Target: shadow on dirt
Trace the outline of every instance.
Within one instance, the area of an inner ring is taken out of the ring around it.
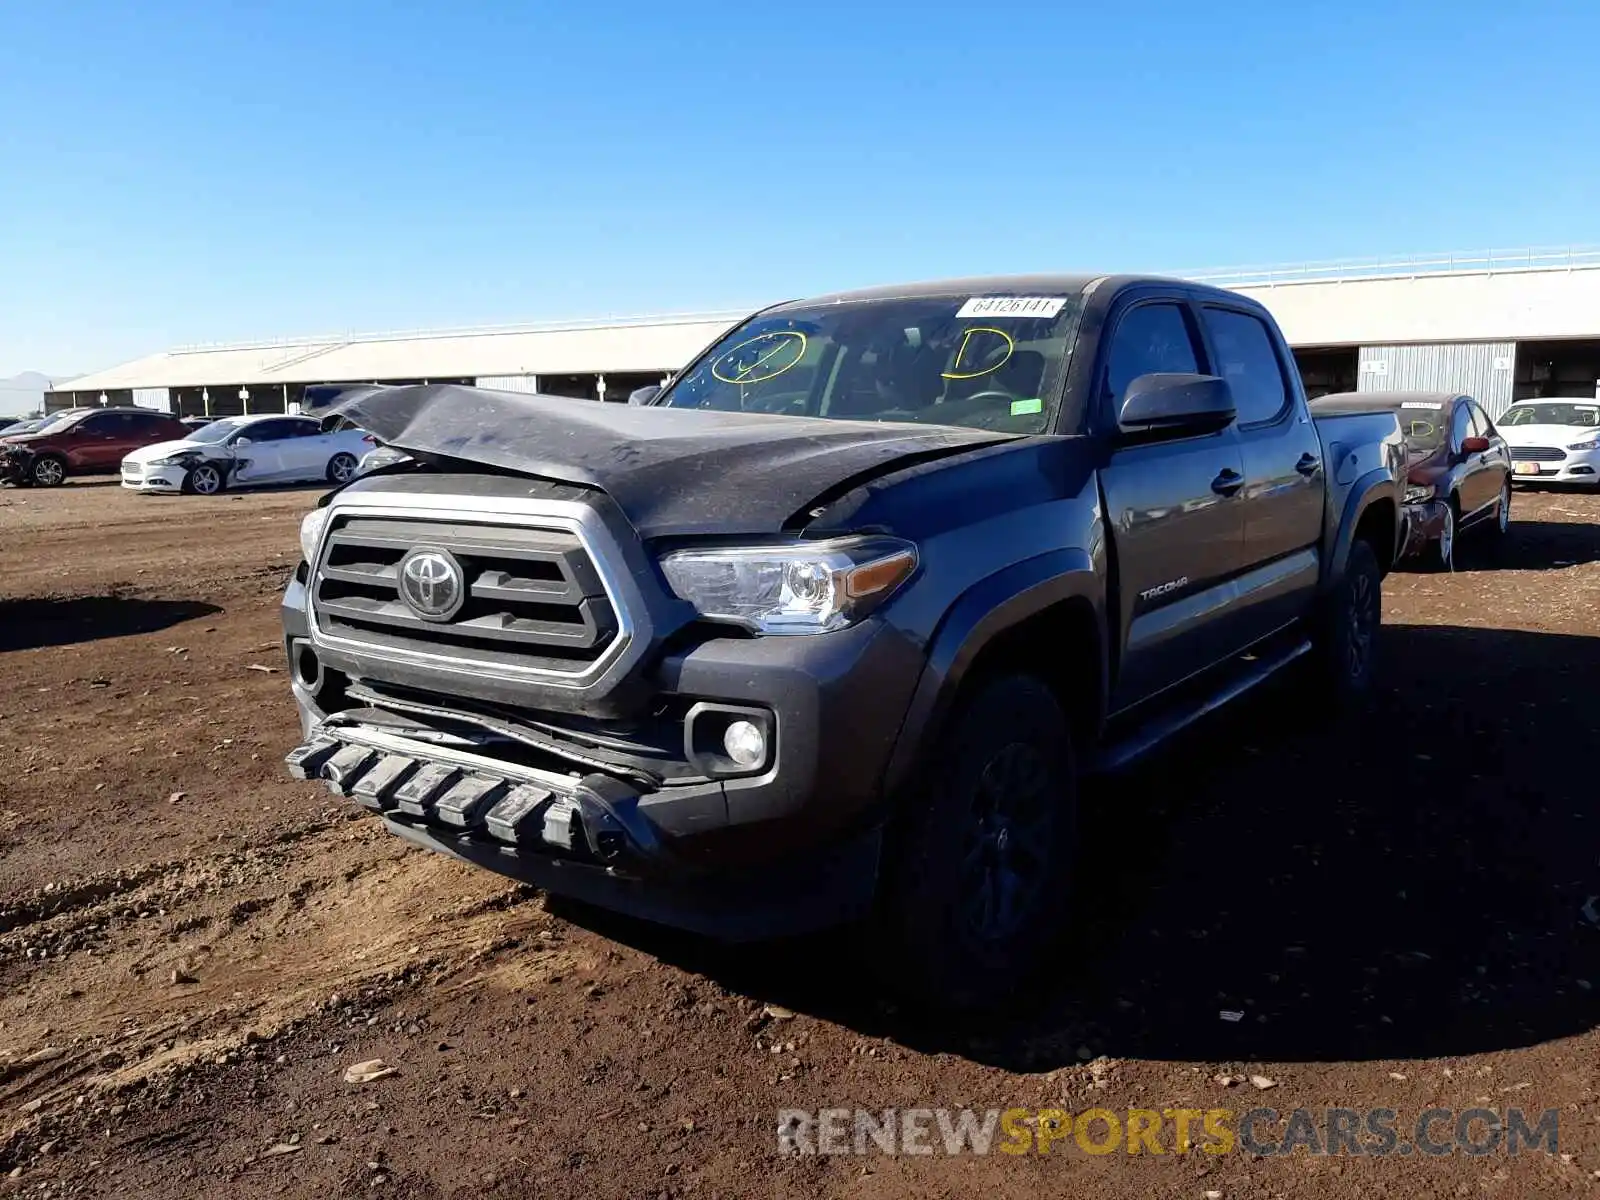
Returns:
[[[1587,523],[1555,521],[1526,521],[1514,519],[1504,540],[1496,539],[1490,528],[1482,525],[1463,532],[1457,547],[1456,573],[1507,571],[1536,572],[1560,570],[1600,560],[1600,527]],[[1407,573],[1427,574],[1433,571],[1432,562],[1437,546],[1430,546],[1427,550],[1404,560],[1399,568]]]
[[[74,644],[159,631],[189,620],[218,613],[220,607],[196,601],[146,599],[113,595],[57,599],[0,599],[0,652]]]
[[[1081,1047],[1110,1056],[1204,1061],[1351,1060],[1461,1055],[1544,1042],[1600,1026],[1600,947],[1600,929],[1583,907],[1600,889],[1591,771],[1580,748],[1600,744],[1586,683],[1600,676],[1600,639],[1487,629],[1391,625],[1382,643],[1391,687],[1339,728],[1319,728],[1312,702],[1286,679],[1206,722],[1139,769],[1097,786],[1085,805],[1086,861],[1070,926],[1038,986],[997,1017],[957,1021],[917,1019],[877,1000],[841,933],[758,947],[718,947],[581,909],[575,919],[743,992],[929,1052],[949,1052],[1011,1069],[1039,1071],[1077,1061]]]

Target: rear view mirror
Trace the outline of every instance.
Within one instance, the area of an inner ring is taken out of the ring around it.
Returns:
[[[1152,373],[1136,377],[1126,388],[1119,416],[1120,425],[1127,432],[1168,432],[1178,435],[1192,435],[1220,431],[1235,419],[1237,412],[1228,382],[1220,377],[1183,373]]]
[[[635,390],[629,395],[627,403],[631,406],[642,406],[650,404],[662,391],[661,386],[652,384]]]
[[[1488,438],[1479,436],[1469,436],[1463,440],[1461,445],[1462,453],[1467,454],[1483,453],[1489,450],[1491,444]]]

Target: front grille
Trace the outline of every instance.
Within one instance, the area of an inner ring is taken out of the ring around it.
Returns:
[[[620,633],[617,615],[584,542],[571,530],[354,515],[335,518],[323,542],[312,594],[313,613],[322,635],[346,640],[377,652],[400,651],[446,657],[454,664],[579,675],[609,651]],[[418,547],[448,551],[461,566],[466,585],[465,602],[447,620],[425,619],[401,598],[399,574],[402,558]]]
[[[1513,461],[1548,462],[1563,462],[1566,457],[1566,452],[1560,448],[1550,447],[1525,447],[1511,446],[1508,451]]]

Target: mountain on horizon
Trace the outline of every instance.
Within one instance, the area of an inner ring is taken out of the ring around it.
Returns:
[[[15,416],[43,410],[45,392],[49,390],[57,383],[73,378],[69,375],[48,375],[33,371],[26,371],[11,377],[0,377],[0,416]]]

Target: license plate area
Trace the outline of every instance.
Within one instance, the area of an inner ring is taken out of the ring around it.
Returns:
[[[1536,462],[1522,461],[1513,462],[1513,474],[1520,475],[1540,475],[1543,471],[1542,465]]]

